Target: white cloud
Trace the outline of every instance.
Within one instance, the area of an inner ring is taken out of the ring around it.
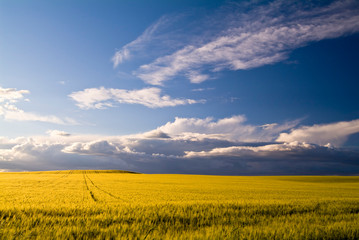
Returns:
[[[172,27],[181,17],[180,15],[175,16],[173,15],[165,15],[152,24],[138,37],[133,41],[127,44],[120,49],[116,51],[112,59],[115,68],[119,65],[137,54],[144,55],[148,55],[152,48],[156,50],[157,54],[162,51],[158,48],[172,48],[179,44],[169,40],[169,35],[173,36],[177,34],[173,31],[171,31]],[[146,51],[143,50],[146,49]]]
[[[69,153],[87,154],[92,155],[92,154],[99,155],[113,155],[113,154],[121,152],[121,150],[113,144],[105,140],[99,140],[91,142],[85,143],[78,142],[74,143],[69,146],[65,147],[62,152]]]
[[[30,100],[24,98],[24,94],[28,94],[31,93],[27,90],[17,90],[14,88],[0,88],[0,116],[3,116],[4,119],[10,121],[12,120],[17,121],[33,121],[46,122],[55,124],[68,125],[75,125],[78,123],[74,119],[70,118],[66,118],[62,119],[56,116],[52,115],[41,115],[36,113],[26,112],[24,110],[20,109],[15,105],[18,101],[23,100],[27,102]]]
[[[156,31],[165,21],[165,17],[163,17],[149,27],[136,39],[130,43],[126,45],[116,52],[112,59],[115,68],[126,60],[130,58],[131,52],[132,50],[136,50],[140,49],[147,43],[152,39],[152,37]]]
[[[245,156],[252,156],[252,155],[265,157],[264,156],[272,153],[273,152],[287,152],[300,151],[304,150],[317,148],[317,145],[310,144],[303,142],[292,142],[288,143],[276,144],[271,144],[260,146],[235,146],[220,148],[215,148],[209,151],[202,151],[198,152],[192,151],[185,151],[185,157],[190,158],[199,157],[234,156],[240,157]]]
[[[106,107],[111,107],[112,103],[108,102],[112,97],[111,92],[103,87],[99,88],[92,88],[84,89],[83,91],[73,92],[68,96],[78,103],[76,105],[81,108],[84,109],[88,109],[93,108],[102,109]]]
[[[53,137],[67,137],[71,136],[71,134],[64,131],[56,130],[48,130],[46,133]]]
[[[18,90],[14,88],[4,88],[0,87],[0,103],[5,102],[16,102],[21,99],[24,98],[24,94],[28,94],[31,93],[27,90]]]
[[[74,125],[78,123],[74,120],[70,118],[64,119],[60,119],[60,118],[53,115],[41,115],[34,113],[26,112],[20,109],[13,105],[9,105],[3,108],[2,108],[4,112],[3,115],[5,120],[26,121],[35,121],[44,122],[63,125]]]
[[[165,82],[179,75],[184,75],[193,83],[200,83],[210,78],[210,74],[202,74],[203,71],[215,72],[227,69],[233,70],[248,69],[278,62],[286,59],[292,50],[316,41],[348,35],[359,31],[359,10],[358,2],[353,0],[338,1],[326,6],[311,7],[303,2],[295,4],[295,2],[278,0],[263,6],[255,6],[245,14],[240,7],[235,8],[228,12],[226,18],[230,19],[221,28],[215,27],[211,24],[201,27],[215,30],[210,34],[203,34],[202,39],[198,39],[197,43],[193,40],[187,45],[169,54],[160,56],[151,63],[143,65],[134,73],[146,83],[154,85],[161,85]],[[114,61],[116,65],[127,57],[126,45],[118,54]],[[148,30],[151,34],[151,38],[155,38],[156,33],[151,25]],[[214,18],[222,18],[224,14],[212,16]],[[140,40],[143,49],[146,41],[141,41]]]
[[[192,83],[200,83],[205,81],[209,79],[210,77],[210,76],[206,74],[202,74],[198,72],[194,71],[187,73],[188,80],[189,78]]]
[[[116,52],[112,59],[113,63],[114,63],[114,67],[118,66],[118,65],[124,61],[129,58],[130,54],[130,50],[129,52],[128,47],[127,44],[124,48]]]
[[[282,132],[290,129],[294,127],[299,123],[298,120],[281,124],[272,124],[270,128],[261,126],[250,125],[245,123],[246,119],[243,115],[238,115],[227,118],[220,119],[216,121],[212,118],[198,119],[200,118],[176,118],[174,122],[169,122],[157,129],[174,138],[181,139],[193,139],[191,140],[208,138],[239,142],[261,142],[272,141]]]
[[[201,92],[209,90],[214,90],[214,88],[195,88],[197,89],[193,89],[190,91],[197,92]]]
[[[330,144],[328,145],[338,146],[342,145],[347,139],[351,135],[359,132],[359,120],[355,120],[351,121],[345,121],[328,124],[315,125],[311,126],[304,126],[297,129],[293,129],[290,133],[281,133],[276,141],[281,142],[302,141],[323,145]]]
[[[130,90],[107,88],[102,87],[98,88],[92,88],[86,89],[82,91],[74,92],[69,95],[73,100],[77,102],[76,105],[83,109],[103,109],[107,107],[113,107],[115,103],[140,104],[150,108],[173,107],[173,106],[199,103],[203,103],[205,100],[181,99],[173,99],[167,95],[161,95],[161,89],[152,87],[153,88],[147,88],[136,90]]]
[[[137,136],[143,136],[145,138],[170,138],[170,136],[159,129],[156,129],[139,135]]]

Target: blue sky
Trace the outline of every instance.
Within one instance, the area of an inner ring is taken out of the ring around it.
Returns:
[[[279,0],[275,1],[24,1],[0,0],[0,167],[1,171],[99,168],[117,168],[152,173],[238,174],[245,175],[284,174],[359,174],[359,60],[359,5],[355,0],[337,1],[313,1],[309,3]]]

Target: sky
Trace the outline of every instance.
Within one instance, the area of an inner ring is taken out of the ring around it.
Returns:
[[[125,0],[121,1],[69,0],[18,0],[0,0],[0,171],[21,171],[79,169],[119,169],[150,173],[208,174],[227,175],[359,175],[359,2],[354,0],[332,1],[257,0],[235,1],[182,0],[166,1]]]

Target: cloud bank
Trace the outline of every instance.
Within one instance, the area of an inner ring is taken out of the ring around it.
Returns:
[[[130,54],[141,54],[154,47],[152,43],[158,38],[168,40],[162,42],[170,42],[178,49],[169,48],[166,54],[160,55],[151,62],[142,65],[133,73],[145,82],[152,85],[162,85],[166,81],[179,76],[187,77],[192,83],[200,83],[209,79],[213,73],[223,70],[240,70],[254,68],[278,62],[288,58],[290,52],[297,48],[305,46],[312,42],[348,35],[359,31],[359,4],[356,0],[335,1],[325,5],[301,2],[278,0],[263,4],[234,4],[224,7],[218,12],[203,18],[198,24],[193,19],[189,27],[188,32],[200,29],[200,36],[195,34],[190,40],[183,30],[176,29],[183,34],[174,34],[171,40],[171,34],[176,31],[169,31],[167,25],[172,24],[172,28],[177,29],[176,21],[170,21],[168,16],[161,19],[146,30],[141,36],[118,51],[113,58],[114,67],[129,59]],[[139,47],[142,51],[137,51]]]
[[[338,143],[332,136],[337,135],[343,138],[358,132],[359,120],[322,125],[304,126],[298,126],[299,120],[288,123],[273,123],[259,126],[247,124],[244,116],[235,116],[227,118],[215,120],[211,118],[178,118],[155,129],[144,133],[122,136],[100,136],[78,135],[56,130],[48,130],[48,136],[40,136],[29,138],[18,138],[14,139],[0,138],[0,169],[7,169],[11,171],[20,170],[80,169],[124,169],[148,173],[183,173],[206,174],[255,175],[286,174],[359,174],[359,150],[342,148],[333,146]],[[304,142],[282,136],[295,136],[298,131],[311,133],[319,128],[322,135],[320,139],[325,145],[318,144],[317,134],[307,134]],[[344,126],[348,129],[343,132],[341,128],[335,126]]]
[[[161,89],[153,87],[136,90],[117,89],[100,87],[101,88],[89,88],[82,91],[74,92],[68,96],[73,99],[78,107],[82,109],[104,109],[108,107],[114,107],[114,103],[140,104],[150,108],[173,107],[179,105],[183,105],[199,103],[204,103],[204,100],[182,99],[173,99],[167,95],[161,95]]]

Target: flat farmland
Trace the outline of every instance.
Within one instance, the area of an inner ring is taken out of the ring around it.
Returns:
[[[65,171],[10,173],[0,173],[0,239],[359,239],[359,177],[323,176],[277,176],[255,177],[156,174],[139,174],[122,171],[69,170]]]

